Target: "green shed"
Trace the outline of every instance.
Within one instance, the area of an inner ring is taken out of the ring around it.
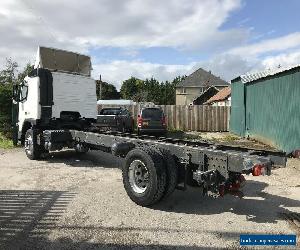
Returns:
[[[294,67],[284,68],[279,68],[275,70],[270,70],[258,73],[243,75],[231,81],[232,96],[230,127],[230,131],[244,137],[250,137],[261,141],[276,147],[289,153],[296,149],[300,149],[300,64]]]

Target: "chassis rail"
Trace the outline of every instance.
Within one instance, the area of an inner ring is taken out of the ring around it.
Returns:
[[[61,149],[66,146],[70,147],[87,148],[104,151],[112,154],[116,156],[125,158],[132,149],[143,149],[150,148],[162,152],[166,152],[172,157],[172,161],[176,163],[178,174],[177,189],[186,189],[186,185],[190,185],[195,184],[202,187],[205,194],[216,196],[223,196],[225,192],[236,191],[241,187],[241,183],[245,180],[242,174],[264,175],[265,174],[270,175],[272,167],[277,166],[286,167],[286,158],[285,153],[280,151],[260,150],[249,148],[234,146],[229,146],[202,140],[197,141],[168,138],[162,137],[158,138],[153,136],[140,135],[110,131],[104,131],[90,132],[74,130],[44,130],[40,140],[46,150],[54,150]]]

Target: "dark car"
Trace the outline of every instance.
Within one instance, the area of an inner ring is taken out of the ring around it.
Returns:
[[[166,134],[167,130],[166,121],[165,116],[162,110],[162,109],[154,107],[148,108],[149,107],[145,108],[142,108],[139,114],[138,115],[137,120],[138,134],[151,134],[160,135],[164,136]]]
[[[104,130],[114,130],[124,132],[133,132],[134,126],[134,121],[130,113],[127,109],[123,108],[119,107],[121,108],[103,108],[97,116],[97,121],[96,126],[101,128]]]

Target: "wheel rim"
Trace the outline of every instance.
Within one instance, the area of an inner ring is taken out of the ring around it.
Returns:
[[[24,147],[25,145],[25,150],[27,154],[31,155],[32,154],[33,146],[33,140],[31,135],[28,135],[25,139],[25,143]]]
[[[134,192],[141,194],[141,193],[145,192],[149,184],[149,172],[145,164],[140,160],[136,160],[132,161],[129,167],[129,182]]]

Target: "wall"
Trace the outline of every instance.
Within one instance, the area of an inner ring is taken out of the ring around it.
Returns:
[[[240,79],[233,80],[232,85],[232,97],[230,125],[230,131],[241,136],[248,136],[276,147],[288,153],[296,149],[300,149],[300,71],[300,67],[271,76],[270,76],[248,83],[242,83]]]
[[[283,72],[282,74],[257,81],[245,85],[246,97],[246,128],[245,135],[264,141],[277,147],[287,152],[290,152],[296,149],[300,149],[300,74],[299,69],[296,71]]]
[[[229,127],[230,107],[216,107],[205,105],[196,105],[192,106],[188,105],[156,105],[162,108],[166,116],[167,124],[169,129],[174,129],[186,131],[198,131],[215,132],[228,131]],[[141,105],[134,105],[132,106],[121,106],[128,109],[131,113],[135,119],[141,108]],[[107,105],[103,106],[98,104],[98,111],[105,107],[114,107],[111,105]]]
[[[245,103],[244,96],[244,91],[245,93],[244,87],[244,83],[242,83],[240,78],[231,81],[231,112],[230,127],[230,131],[240,136],[244,136],[245,134],[245,106],[244,101]]]
[[[205,87],[196,86],[198,87],[193,87],[189,86],[191,87],[177,87],[176,90],[176,105],[188,105],[190,104],[206,90],[211,86]],[[220,90],[228,86],[214,86],[219,90]],[[182,90],[185,89],[185,91],[183,94]]]
[[[185,93],[182,93],[182,87],[178,87],[177,89],[176,87],[176,105],[188,105],[193,102],[196,98],[200,96],[203,92],[201,92],[203,88],[199,87],[184,87],[185,91]]]

